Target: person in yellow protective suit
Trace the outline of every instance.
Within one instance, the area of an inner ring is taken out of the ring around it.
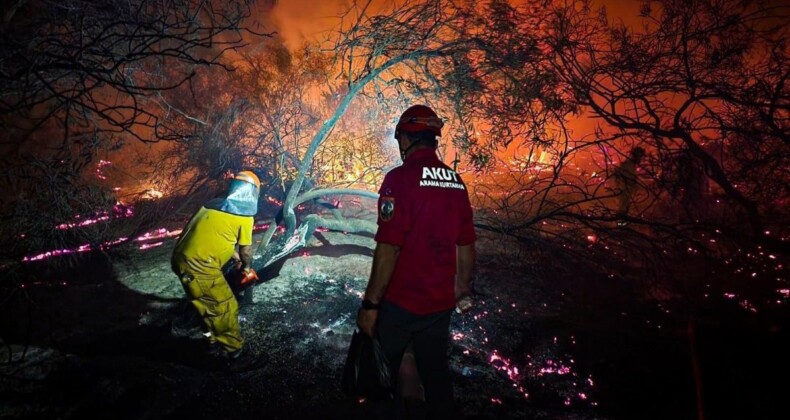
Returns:
[[[238,303],[222,272],[222,267],[236,255],[241,261],[241,269],[249,273],[252,269],[252,245],[253,217],[257,211],[260,183],[258,178],[252,171],[243,171],[238,173],[232,181],[226,197],[212,200],[199,209],[191,218],[176,244],[171,261],[173,271],[177,274],[185,291],[202,320],[209,341],[208,346],[210,353],[235,359],[241,354],[243,343],[238,318]],[[239,248],[236,254],[236,244]]]

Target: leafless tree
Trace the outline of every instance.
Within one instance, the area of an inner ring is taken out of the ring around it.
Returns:
[[[80,1],[18,0],[7,4],[0,29],[0,161],[0,183],[3,193],[2,216],[3,258],[18,259],[30,250],[86,243],[98,244],[107,237],[89,229],[70,230],[68,235],[53,227],[68,222],[77,214],[87,217],[95,211],[109,211],[116,202],[112,192],[93,175],[103,163],[98,162],[100,153],[116,151],[131,141],[152,142],[183,139],[194,135],[173,117],[179,114],[162,106],[162,93],[183,91],[202,68],[231,69],[221,58],[246,44],[247,40],[260,35],[247,30],[244,25],[251,12],[249,1],[138,0],[132,1]],[[22,234],[27,241],[18,241]]]
[[[462,4],[444,0],[398,2],[387,9],[372,11],[372,1],[356,4],[343,16],[337,30],[328,35],[326,44],[334,55],[336,78],[329,80],[333,87],[332,111],[313,135],[299,162],[298,171],[284,201],[284,220],[288,233],[294,232],[297,222],[294,208],[309,197],[334,194],[358,194],[375,197],[371,192],[336,189],[305,188],[305,180],[322,145],[335,135],[334,130],[354,101],[366,100],[376,105],[379,127],[392,127],[397,113],[415,101],[444,105],[449,111],[444,114],[454,121],[457,128],[450,136],[461,154],[469,155],[476,166],[483,167],[496,147],[516,141],[532,142],[545,136],[546,122],[565,112],[567,105],[552,93],[552,77],[539,62],[540,52],[534,39],[541,19],[536,13],[546,4],[538,2],[528,8],[516,9],[501,1],[491,1],[484,6]],[[376,226],[364,221],[349,222],[313,215],[304,219],[309,223],[351,231],[373,231]],[[264,248],[275,229],[272,225],[263,243]]]
[[[642,147],[649,152],[642,166],[643,202],[638,216],[629,218],[628,222],[652,224],[656,231],[679,232],[704,228],[734,239],[745,239],[785,248],[776,234],[789,215],[781,209],[788,200],[788,108],[790,101],[787,79],[790,71],[786,48],[788,39],[787,7],[767,2],[701,1],[683,2],[670,0],[644,3],[640,25],[609,24],[605,14],[595,12],[584,2],[574,2],[559,10],[551,28],[551,46],[555,54],[554,63],[569,96],[601,123],[594,134],[577,142],[575,150],[598,149],[605,153],[604,165],[612,163],[612,156],[622,160],[633,147]],[[612,169],[598,165],[599,173],[613,174]]]
[[[478,227],[532,244],[538,237],[556,240],[582,259],[625,260],[632,257],[657,278],[666,265],[662,255],[688,250],[722,256],[725,241],[751,241],[781,249],[787,197],[787,73],[785,8],[765,3],[714,1],[681,2],[665,1],[643,7],[642,25],[634,28],[609,23],[605,13],[582,1],[554,7],[542,4],[513,6],[503,1],[470,6],[447,2],[409,2],[387,11],[368,14],[369,2],[349,11],[331,49],[338,53],[338,79],[344,84],[336,110],[313,138],[302,164],[307,163],[355,98],[375,99],[385,114],[419,99],[453,111],[448,126],[461,160],[486,175],[475,180],[473,187],[478,206]],[[622,182],[622,166],[637,147],[647,151],[634,170],[637,174],[626,195]],[[585,136],[572,123],[580,118],[597,118],[597,127]],[[298,177],[285,202],[286,213],[301,194]],[[738,220],[747,220],[749,229],[741,229]]]
[[[617,215],[604,200],[621,192],[580,179],[573,184],[592,204],[561,215],[563,219],[588,228],[607,247],[608,255],[597,244],[588,244],[588,255],[601,258],[606,264],[640,282],[652,276],[675,296],[672,301],[680,316],[688,315],[688,331],[693,361],[698,366],[693,344],[695,316],[714,303],[704,297],[736,289],[742,302],[755,302],[754,312],[768,311],[785,281],[773,272],[786,264],[790,190],[790,149],[788,145],[790,102],[788,47],[788,7],[781,2],[716,0],[644,1],[638,21],[610,22],[604,10],[593,10],[587,1],[571,1],[560,7],[549,25],[552,59],[567,97],[578,104],[581,111],[599,121],[593,134],[575,141],[575,154],[598,152],[598,158],[592,168],[603,182],[621,172],[611,165],[625,160],[637,147],[646,151],[638,176],[639,192],[630,213]],[[704,417],[700,371],[696,370],[700,419]],[[613,228],[615,219],[628,226]],[[721,316],[718,310],[709,320]]]

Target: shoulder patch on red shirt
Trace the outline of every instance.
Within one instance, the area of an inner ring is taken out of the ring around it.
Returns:
[[[394,215],[395,207],[395,197],[390,197],[382,196],[381,201],[379,209],[379,213],[381,220],[385,222],[391,220]]]

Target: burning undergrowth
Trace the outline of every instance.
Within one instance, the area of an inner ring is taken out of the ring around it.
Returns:
[[[362,408],[339,392],[339,381],[360,298],[367,283],[374,243],[370,236],[320,230],[303,248],[259,272],[265,280],[246,292],[240,314],[243,335],[256,363],[246,370],[231,373],[205,365],[197,352],[200,335],[169,264],[172,237],[159,238],[163,245],[152,248],[129,247],[123,263],[92,265],[102,273],[81,274],[96,281],[28,284],[2,307],[3,366],[1,416],[9,418],[51,417],[72,418],[91,416],[123,418],[186,417],[353,418]],[[682,416],[695,411],[694,386],[684,322],[666,301],[658,305],[630,282],[589,271],[579,262],[558,264],[557,251],[546,244],[519,249],[483,235],[475,285],[476,305],[466,316],[453,315],[450,358],[457,398],[469,418],[540,418],[563,419],[623,418],[664,418]],[[716,354],[714,345],[727,337],[709,334],[700,345],[705,378],[740,369]],[[731,398],[744,413],[755,407],[755,390]],[[766,345],[782,344],[773,337],[750,337]],[[709,400],[721,395],[721,387],[709,386]],[[742,352],[741,366],[748,370],[750,352]],[[730,343],[732,350],[744,348]]]
[[[332,418],[349,418],[361,408],[339,391],[339,379],[361,295],[366,285],[374,241],[368,236],[323,231],[301,250],[267,272],[269,278],[252,289],[252,302],[241,307],[240,318],[248,348],[261,362],[249,371],[231,373],[211,370],[196,357],[198,332],[189,325],[191,312],[182,299],[183,293],[169,270],[169,246],[139,250],[105,282],[87,282],[61,287],[28,286],[26,298],[3,308],[7,311],[30,314],[28,321],[4,319],[5,356],[12,362],[4,365],[2,387],[12,398],[3,400],[5,417],[53,416],[76,417],[89,412],[123,418],[157,418],[169,415],[200,417],[232,414],[243,417],[265,413],[271,418],[284,418],[321,412]],[[592,388],[586,373],[573,369],[572,345],[567,335],[534,334],[529,317],[552,312],[514,295],[503,298],[499,275],[483,268],[478,283],[478,306],[467,316],[453,319],[451,362],[460,401],[468,414],[495,417],[543,414],[556,418],[589,418],[595,404],[586,402]]]

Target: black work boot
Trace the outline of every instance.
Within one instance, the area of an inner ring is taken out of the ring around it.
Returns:
[[[215,358],[220,358],[224,357],[225,351],[219,343],[215,342],[208,342],[206,346],[206,352],[210,357]]]
[[[228,360],[236,360],[240,358],[243,352],[243,347],[235,351],[230,352],[226,352],[225,354]]]
[[[260,368],[267,363],[268,359],[265,355],[257,355],[247,350],[242,349],[232,352],[226,353],[226,357],[229,371],[238,372],[248,371]]]
[[[215,342],[205,342],[202,353],[200,356],[200,364],[204,369],[216,371],[220,371],[225,369],[227,362],[224,350],[220,344]]]

